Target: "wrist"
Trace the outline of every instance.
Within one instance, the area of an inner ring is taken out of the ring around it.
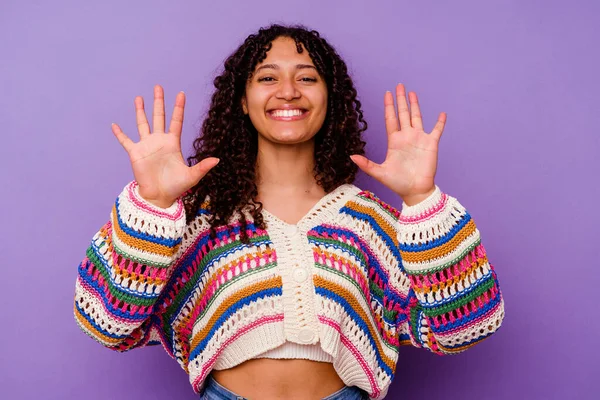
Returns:
[[[413,206],[421,202],[426,199],[433,194],[436,188],[435,185],[432,188],[425,192],[412,194],[403,196],[401,196],[405,204],[409,206]]]
[[[141,198],[145,201],[157,207],[165,209],[170,207],[176,200],[165,199],[159,198],[155,199],[150,197],[145,196],[142,191],[138,189],[138,193]]]
[[[145,199],[145,198],[143,199],[157,207],[165,209],[169,208],[175,201],[159,200],[155,200]]]

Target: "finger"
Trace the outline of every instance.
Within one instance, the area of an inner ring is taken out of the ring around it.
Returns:
[[[370,176],[378,180],[384,175],[381,165],[374,162],[361,155],[351,155],[350,157],[355,164],[362,170]]]
[[[422,117],[419,105],[417,96],[415,92],[409,92],[410,109],[411,121],[412,127],[419,130],[423,131],[423,126]]]
[[[169,133],[173,133],[180,136],[181,135],[184,116],[185,98],[184,92],[179,92],[176,97],[174,109],[171,120],[169,128]]]
[[[144,102],[142,96],[137,96],[134,100],[135,107],[136,111],[136,120],[139,134],[140,138],[144,138],[150,134],[150,127],[147,120],[144,108]]]
[[[201,179],[215,166],[219,163],[220,159],[215,157],[208,157],[191,167],[195,176],[197,183]]]
[[[399,83],[396,88],[396,98],[398,109],[398,113],[400,124],[400,128],[401,130],[405,128],[411,127],[410,115],[407,102],[406,97],[405,89],[403,84]]]
[[[129,153],[134,144],[128,137],[128,136],[123,133],[121,129],[117,124],[113,123],[112,124],[111,126],[113,134],[117,137],[117,139],[127,152]]]
[[[389,135],[399,130],[398,120],[397,118],[396,111],[394,105],[393,96],[391,92],[387,91],[384,96],[385,125],[387,134]]]
[[[153,119],[153,132],[157,132],[164,133],[165,125],[165,116],[164,97],[164,93],[163,88],[159,85],[154,86],[154,96]]]
[[[441,112],[435,125],[431,133],[432,136],[438,141],[439,141],[443,132],[447,118],[447,114],[445,112]]]

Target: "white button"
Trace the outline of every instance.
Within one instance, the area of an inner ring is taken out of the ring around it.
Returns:
[[[313,331],[309,329],[303,329],[298,333],[298,337],[301,342],[306,343],[310,343],[313,339],[315,335]]]
[[[298,282],[302,282],[306,280],[308,276],[308,271],[307,273],[306,269],[300,268],[298,268],[293,271],[293,276],[294,280]]]

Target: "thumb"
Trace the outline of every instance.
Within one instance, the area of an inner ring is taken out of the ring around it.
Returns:
[[[208,157],[196,164],[191,167],[192,173],[194,177],[196,183],[202,179],[211,169],[219,163],[220,159],[215,157]]]
[[[378,180],[379,180],[383,177],[383,173],[381,165],[374,162],[361,155],[351,155],[350,157],[355,164],[363,171],[370,176]]]

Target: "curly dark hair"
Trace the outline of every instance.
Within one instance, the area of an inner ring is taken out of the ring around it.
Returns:
[[[184,199],[188,224],[194,219],[203,205],[210,210],[211,237],[216,238],[216,227],[228,224],[233,214],[239,215],[241,224],[240,238],[243,243],[249,243],[245,210],[249,211],[256,228],[266,229],[262,214],[262,203],[257,201],[258,192],[255,180],[258,143],[258,135],[248,115],[243,113],[242,102],[247,81],[251,79],[256,66],[265,59],[273,41],[280,37],[288,37],[295,41],[298,53],[307,50],[318,72],[326,83],[328,95],[327,111],[324,123],[315,136],[314,155],[315,159],[314,178],[327,194],[340,185],[354,181],[358,168],[348,157],[352,154],[364,154],[365,143],[360,136],[367,128],[354,85],[348,73],[346,64],[331,45],[317,32],[300,25],[286,26],[274,24],[248,36],[242,45],[225,60],[223,72],[214,79],[215,91],[212,96],[210,108],[198,136],[193,143],[195,154],[187,159],[189,167],[209,156],[218,157],[221,161],[190,190]]]

